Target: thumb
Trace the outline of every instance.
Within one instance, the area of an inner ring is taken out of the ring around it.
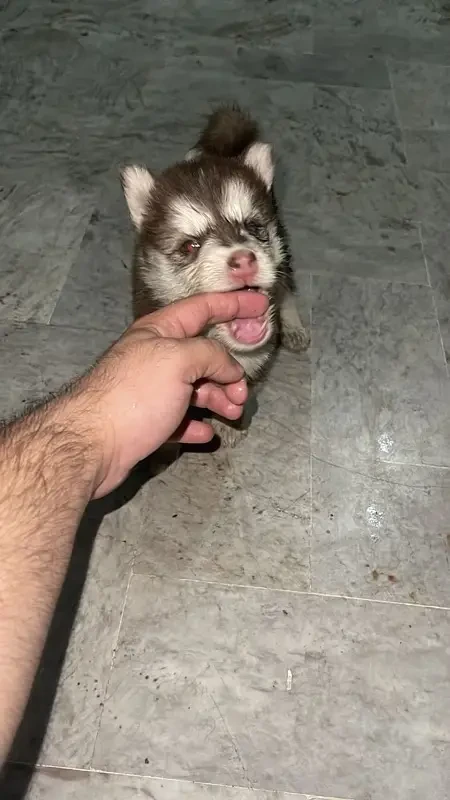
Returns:
[[[134,324],[134,328],[146,328],[154,334],[165,337],[179,339],[197,336],[209,325],[229,321],[238,318],[258,317],[266,312],[268,305],[268,299],[260,293],[249,291],[236,291],[232,292],[199,294],[177,302],[138,320]]]

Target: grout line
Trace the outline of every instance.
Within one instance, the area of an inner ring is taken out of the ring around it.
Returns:
[[[394,83],[393,81],[390,62],[390,58],[386,56],[385,59],[387,71],[389,79],[390,87],[396,120],[401,134],[401,138],[405,157],[405,166],[410,166],[408,163],[408,158],[404,133],[404,129],[399,108],[397,101]]]
[[[309,436],[309,463],[310,479],[309,483],[310,503],[309,536],[309,551],[308,555],[309,569],[309,591],[312,592],[312,547],[313,525],[313,485],[312,468],[313,464],[312,445],[313,430],[312,427],[312,411],[313,399],[312,395],[313,391],[312,360],[311,354],[313,345],[313,276],[310,272],[309,279],[309,315],[310,343],[309,347],[310,353],[310,416],[309,425],[310,429]]]
[[[427,468],[432,469],[437,469],[446,471],[450,471],[450,466],[433,464],[429,463],[425,463],[405,462],[401,461],[378,459],[378,461],[374,462],[375,466],[378,463],[385,465],[389,465],[405,467]],[[414,488],[427,488],[418,486],[419,487],[411,487]],[[406,486],[409,484],[397,484]],[[369,475],[366,477],[370,477]],[[346,469],[345,467],[342,468]]]
[[[386,276],[381,276],[377,277],[372,275],[368,276],[357,275],[351,272],[339,272],[333,271],[331,267],[329,270],[308,270],[312,277],[317,277],[334,279],[338,278],[355,280],[368,283],[377,284],[400,285],[411,287],[422,286],[430,289],[428,281],[409,281],[390,278]],[[414,227],[418,228],[421,223],[419,220],[412,220]],[[297,277],[307,272],[300,269],[296,273]]]
[[[362,603],[368,603],[381,605],[400,606],[409,607],[417,609],[424,609],[444,611],[450,611],[450,606],[444,606],[395,600],[385,600],[360,596],[354,596],[314,591],[309,591],[270,587],[265,586],[223,582],[197,578],[173,578],[167,574],[141,573],[135,573],[135,576],[160,580],[169,581],[173,583],[188,583],[204,585],[230,589],[242,589],[275,593],[293,595],[303,597],[313,597],[348,601]]]
[[[437,304],[433,286],[432,285],[428,262],[423,237],[422,225],[419,224],[419,235],[424,262],[428,280],[431,291],[433,306],[436,318],[436,322],[442,351],[447,374],[450,376],[449,365],[448,366],[446,355],[439,318]]]
[[[1,321],[2,328],[9,325],[12,327],[20,330],[25,328],[32,329],[34,328],[38,330],[49,330],[47,329],[69,331],[81,333],[88,333],[91,331],[113,335],[116,341],[120,337],[125,329],[125,326],[121,332],[109,328],[92,326],[86,327],[80,327],[68,324],[61,324],[50,321],[48,322],[42,322],[31,319],[27,320],[9,319],[5,319]]]
[[[387,466],[391,465],[409,468],[429,468],[439,470],[449,471],[450,467],[445,466],[416,463],[392,461],[377,460],[365,465],[368,468],[372,468],[372,472],[363,471],[355,466],[349,466],[342,464],[337,464],[324,458],[318,456],[313,453],[312,458],[320,463],[324,464],[333,468],[340,469],[352,475],[357,475],[374,482],[385,483],[391,486],[403,486],[409,488],[423,489],[430,488],[437,488],[441,486],[440,484],[435,485],[428,483],[408,483],[392,480],[374,473],[374,468],[380,465]]]
[[[427,278],[427,282],[429,287],[433,290],[429,268],[425,248],[423,237],[422,224],[419,222],[418,227],[419,238],[420,242],[422,255],[424,262]],[[437,309],[436,305],[434,301],[434,292],[432,291],[434,309],[436,313],[437,318]]]
[[[205,781],[195,781],[188,778],[184,779],[130,772],[113,771],[91,768],[80,768],[41,763],[37,765],[38,769],[49,769],[57,771],[74,772],[78,772],[87,775],[100,775],[118,777],[135,778],[150,781],[152,780],[163,781],[181,785],[188,784],[195,786],[201,786],[230,789],[241,789],[247,793],[252,794],[256,791],[262,792],[268,796],[279,797],[279,793],[281,792],[288,797],[303,797],[307,800],[351,800],[350,798],[346,798],[335,796],[324,796],[310,793],[285,791],[281,789],[257,789],[248,787],[233,783],[234,784],[217,783]],[[18,766],[34,766],[27,762],[21,761],[11,761],[10,764]]]
[[[96,733],[92,749],[90,761],[90,769],[94,758],[97,742],[100,731],[106,700],[107,693],[109,688],[112,673],[118,646],[119,638],[129,592],[131,581],[134,575],[133,568],[135,557],[135,551],[133,547],[133,553],[131,563],[130,573],[128,579],[123,602],[118,626],[111,657],[108,676],[103,693],[101,710]]]

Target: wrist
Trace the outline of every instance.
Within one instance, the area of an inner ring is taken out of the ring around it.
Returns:
[[[12,465],[10,473],[15,480],[25,484],[34,481],[43,487],[51,487],[63,480],[68,483],[73,478],[87,503],[95,492],[97,477],[101,469],[101,448],[91,415],[83,413],[83,407],[77,396],[71,393],[50,401],[25,417],[18,419],[4,430],[3,446],[5,449],[4,462]]]
[[[104,468],[104,432],[99,413],[96,410],[95,399],[90,397],[85,391],[79,391],[76,385],[67,395],[58,398],[48,406],[45,420],[42,424],[40,435],[51,440],[51,447],[59,453],[66,449],[70,452],[73,466],[77,473],[77,478],[83,485],[87,498],[87,502],[92,499],[102,479]]]

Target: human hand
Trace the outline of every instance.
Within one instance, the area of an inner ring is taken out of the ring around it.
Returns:
[[[94,490],[94,497],[103,496],[120,484],[135,464],[157,449],[169,439],[186,443],[208,442],[214,431],[209,423],[188,419],[186,415],[190,405],[208,409],[232,420],[240,418],[247,396],[247,389],[242,368],[217,341],[198,336],[208,325],[243,317],[259,316],[267,309],[267,299],[260,294],[249,292],[227,293],[198,295],[179,302],[136,321],[106,353],[90,373],[77,383],[72,396],[81,410],[83,423],[99,456],[99,467]]]

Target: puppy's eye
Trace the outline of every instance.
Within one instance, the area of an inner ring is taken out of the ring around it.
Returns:
[[[248,234],[253,237],[261,241],[266,241],[268,237],[268,234],[266,226],[253,220],[250,220],[245,223],[245,228]]]
[[[187,240],[181,245],[180,250],[183,254],[191,256],[196,254],[200,247],[200,242],[194,239]]]

